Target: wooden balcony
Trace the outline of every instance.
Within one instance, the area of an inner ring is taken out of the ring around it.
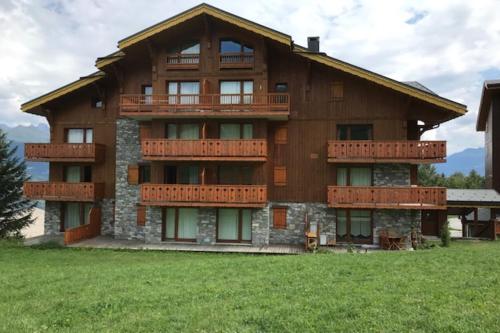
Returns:
[[[199,64],[200,56],[199,54],[173,54],[171,55],[167,55],[167,59],[166,68],[168,70],[195,70],[199,68]]]
[[[328,161],[335,163],[410,163],[414,164],[431,163],[440,163],[446,161],[446,141],[423,141],[413,140],[391,141],[351,140],[349,141],[328,141]]]
[[[446,188],[436,187],[392,187],[336,186],[328,186],[328,206],[335,208],[384,209],[446,209],[447,202],[446,199]]]
[[[140,119],[163,118],[264,118],[272,120],[286,120],[290,112],[290,99],[289,94],[270,93],[261,95],[253,94],[216,94],[194,95],[151,95],[131,94],[121,95],[120,100],[120,115]]]
[[[40,144],[34,143],[27,143],[25,146],[25,159],[32,161],[66,162],[100,162],[104,160],[105,146],[100,144],[74,143],[55,144],[51,143],[44,143]]]
[[[64,235],[64,244],[67,245],[73,244],[81,241],[87,239],[93,238],[99,236],[101,233],[101,208],[97,207],[92,207],[89,213],[89,223],[73,228],[65,230]]]
[[[142,141],[142,155],[144,160],[195,161],[266,161],[267,157],[267,141],[264,139],[248,139],[234,140],[212,139],[188,140],[152,139],[147,139]]]
[[[265,207],[267,200],[267,186],[263,185],[191,185],[169,184],[143,184],[141,187],[141,204],[153,206],[176,206],[199,207]]]
[[[82,182],[78,183],[56,182],[25,182],[23,188],[25,197],[35,200],[60,201],[91,202],[102,199],[104,195],[104,183],[88,183]]]
[[[254,53],[235,52],[237,53],[229,53],[219,54],[219,69],[243,69],[250,68],[250,69],[254,67]]]

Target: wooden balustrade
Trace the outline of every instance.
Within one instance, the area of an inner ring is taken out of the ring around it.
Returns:
[[[219,55],[219,68],[254,68],[254,54],[250,52],[235,52],[233,53],[224,53]]]
[[[192,206],[235,207],[264,207],[267,201],[267,187],[264,185],[192,185],[170,184],[143,184],[141,187],[141,204],[145,205],[162,206]]]
[[[67,162],[100,162],[104,160],[105,146],[100,144],[90,143],[65,143],[61,144],[47,143],[27,143],[25,146],[25,159],[33,161]]]
[[[126,94],[120,96],[120,114],[123,116],[142,116],[149,117],[153,116],[158,117],[164,116],[171,117],[211,117],[225,117],[229,116],[250,118],[248,117],[268,117],[272,119],[286,119],[290,111],[290,98],[289,94],[283,93],[271,93],[267,94],[183,94],[179,95],[157,94],[152,95],[136,94]]]
[[[235,140],[213,139],[187,140],[155,139],[146,139],[142,141],[142,154],[144,160],[202,160],[225,161],[265,161],[267,157],[267,143],[265,139],[247,139]]]
[[[172,54],[167,56],[167,60],[166,69],[168,70],[191,69],[199,69],[199,64],[200,54]]]
[[[94,202],[104,197],[104,183],[95,183],[81,182],[77,183],[59,182],[25,182],[23,188],[25,197],[36,200],[61,201]]]
[[[64,241],[65,245],[76,243],[82,240],[96,237],[101,234],[101,208],[97,207],[92,207],[89,213],[89,223],[84,225],[69,229],[65,230],[64,235]]]
[[[328,186],[328,203],[329,207],[338,208],[353,208],[376,209],[446,209],[447,200],[446,195],[446,188],[436,187],[395,187],[355,186]]]
[[[352,140],[346,141],[339,140],[328,142],[328,161],[339,163],[351,162],[364,163],[393,163],[397,162],[414,163],[437,163],[446,161],[446,141],[424,141],[412,140],[390,141]]]

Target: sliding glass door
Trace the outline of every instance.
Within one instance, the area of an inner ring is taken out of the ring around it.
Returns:
[[[199,98],[200,86],[199,82],[177,82],[171,81],[173,82],[168,82],[168,100],[169,104],[199,104]]]
[[[337,209],[336,234],[337,242],[362,243],[372,243],[372,213],[370,210],[346,209]]]
[[[251,104],[253,100],[253,81],[220,81],[220,104]]]
[[[218,208],[217,223],[217,241],[222,242],[251,242],[251,236],[252,232],[251,227],[251,210],[248,209]]]
[[[66,202],[68,203],[63,203],[62,207],[63,213],[63,224],[64,226],[61,231],[74,228],[89,223],[89,214],[93,204],[90,203]]]
[[[165,240],[188,241],[193,242],[195,241],[198,233],[198,208],[166,208],[163,212],[163,218],[162,239]]]

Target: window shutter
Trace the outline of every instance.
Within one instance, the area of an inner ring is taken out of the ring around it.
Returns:
[[[274,185],[277,186],[286,186],[287,182],[287,174],[286,167],[274,167]]]
[[[128,183],[131,185],[137,185],[139,180],[139,166],[137,165],[129,165],[128,168]]]
[[[273,209],[273,227],[277,229],[286,229],[287,226],[286,221],[287,209],[284,207],[276,207],[274,208]]]
[[[332,83],[332,87],[331,92],[333,101],[342,101],[344,96],[343,82],[339,81],[336,81]]]
[[[287,144],[288,133],[288,129],[286,126],[283,126],[276,128],[274,140],[275,144]]]
[[[145,226],[146,222],[146,206],[137,206],[137,225],[140,226]]]
[[[151,126],[152,126],[150,122],[144,122],[140,124],[140,133],[139,131],[140,137],[141,142],[142,140],[151,138]]]

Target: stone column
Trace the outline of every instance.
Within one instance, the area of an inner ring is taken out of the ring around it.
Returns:
[[[53,201],[46,201],[45,204],[44,227],[44,235],[60,235],[61,213],[61,203]]]

